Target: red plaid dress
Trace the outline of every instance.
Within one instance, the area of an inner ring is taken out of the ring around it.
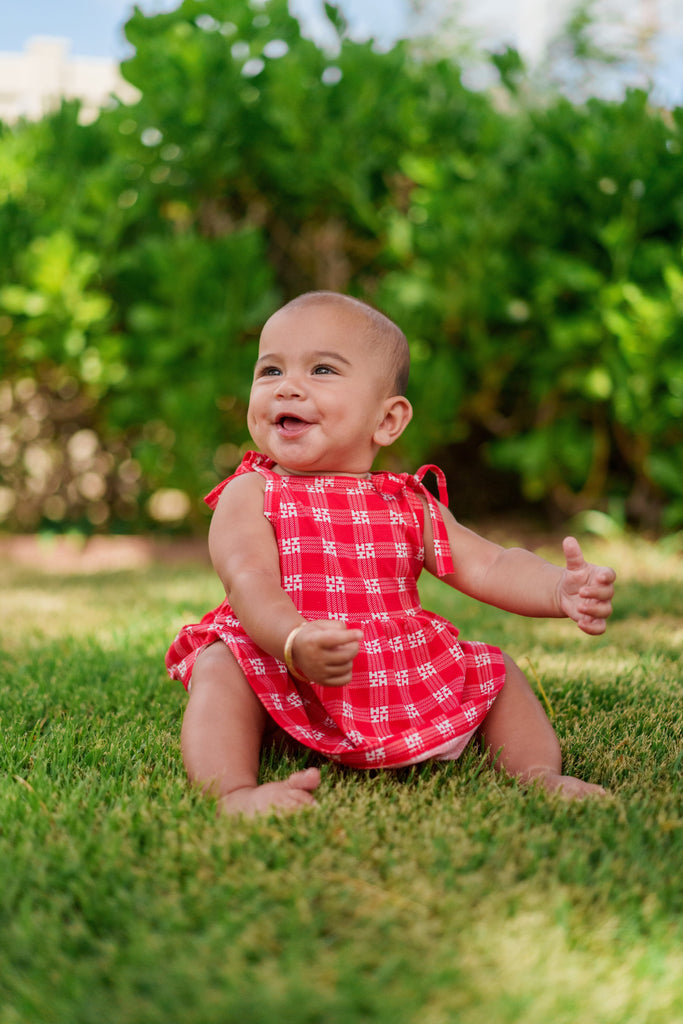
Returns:
[[[457,758],[485,717],[503,685],[506,673],[501,650],[486,644],[458,642],[458,631],[450,622],[421,608],[416,581],[424,564],[424,497],[429,505],[439,576],[454,571],[446,529],[438,505],[420,481],[430,467],[438,474],[440,498],[446,505],[445,479],[438,468],[425,466],[415,474],[372,473],[370,480],[343,476],[282,476],[272,470],[273,460],[249,451],[235,473],[259,472],[265,479],[264,513],[277,535],[283,587],[305,619],[337,619],[364,631],[360,651],[354,662],[352,683],[339,688],[299,682],[290,677],[284,664],[258,647],[248,636],[226,602],[179,633],[165,657],[169,675],[189,686],[195,658],[204,646],[220,639],[229,647],[268,713],[289,735],[335,761],[355,767],[396,767],[436,757]],[[206,497],[213,509],[230,476]]]

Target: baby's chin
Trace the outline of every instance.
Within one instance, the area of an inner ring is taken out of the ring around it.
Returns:
[[[278,438],[286,447],[280,443],[273,445],[266,442],[260,445],[254,441],[257,450],[275,463],[274,469],[283,475],[320,476],[346,476],[360,478],[368,477],[373,467],[374,453],[366,459],[348,460],[336,460],[332,458],[304,452],[302,444],[297,452],[299,445],[296,439],[292,439],[290,444],[284,438]]]

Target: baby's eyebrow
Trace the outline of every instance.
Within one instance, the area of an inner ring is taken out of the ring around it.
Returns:
[[[352,366],[351,362],[338,352],[322,350],[310,352],[310,356],[311,360],[328,359],[336,360],[348,366]],[[258,358],[255,365],[258,366],[264,363],[278,362],[283,357],[274,353],[266,353]]]
[[[255,367],[263,363],[276,361],[278,357],[274,354],[269,354],[269,353],[261,356],[256,360]]]
[[[333,359],[343,363],[348,366],[352,366],[351,362],[338,352],[330,351],[323,351],[325,350],[312,353],[315,358],[322,359]]]

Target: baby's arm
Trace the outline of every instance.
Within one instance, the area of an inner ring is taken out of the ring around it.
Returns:
[[[214,567],[224,586],[230,606],[248,634],[261,648],[282,661],[286,639],[294,628],[306,623],[295,639],[292,654],[297,668],[309,679],[328,685],[342,685],[350,680],[352,662],[358,651],[362,632],[347,629],[344,623],[332,620],[306,622],[282,586],[278,548],[274,531],[263,513],[264,480],[256,473],[236,477],[223,490],[212,519],[209,534],[209,549]]]
[[[612,569],[585,563],[579,543],[572,537],[565,538],[563,545],[566,564],[561,568],[530,552],[519,548],[506,549],[481,537],[457,522],[448,509],[441,505],[455,568],[454,574],[443,577],[445,582],[476,599],[517,614],[538,617],[571,617],[584,632],[595,635],[605,632],[607,618],[611,615],[615,575]],[[425,514],[425,564],[429,571],[436,572],[431,521]]]

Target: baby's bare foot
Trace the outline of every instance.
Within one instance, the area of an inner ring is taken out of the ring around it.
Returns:
[[[607,795],[607,791],[601,786],[586,782],[570,775],[561,775],[557,772],[552,770],[546,770],[527,776],[527,785],[540,784],[549,792],[557,793],[562,798],[568,800],[579,800],[596,797],[603,797]]]
[[[284,780],[276,781],[253,787],[247,787],[235,790],[220,799],[219,806],[222,812],[231,815],[241,815],[248,817],[272,813],[280,814],[291,813],[305,806],[314,805],[315,800],[312,794],[320,782],[320,772],[318,768],[311,767],[294,773]]]

